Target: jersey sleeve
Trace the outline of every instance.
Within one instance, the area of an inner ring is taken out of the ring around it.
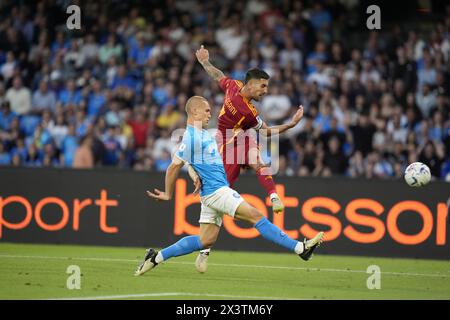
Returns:
[[[174,155],[176,157],[183,161],[186,164],[195,164],[202,160],[202,137],[193,130],[186,130],[183,137],[182,141]]]
[[[246,129],[251,129],[260,130],[262,126],[263,122],[261,118],[257,114],[256,116],[252,113],[247,113],[243,122],[242,123],[242,128],[248,130]]]
[[[191,136],[190,132],[186,131],[180,144],[177,150],[174,155],[176,157],[183,161],[185,163],[191,163],[193,158],[193,153],[194,151],[192,147],[193,136]]]
[[[219,86],[220,87],[222,91],[226,92],[230,85],[233,85],[234,81],[228,77],[224,77],[218,82]]]
[[[186,151],[187,145],[183,142],[185,141],[182,141],[179,146],[177,150],[173,156],[179,159],[185,163],[188,162],[189,158],[189,153],[187,149]]]

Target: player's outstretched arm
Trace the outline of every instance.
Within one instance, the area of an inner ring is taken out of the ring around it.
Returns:
[[[166,172],[165,183],[165,191],[161,191],[155,188],[153,193],[147,190],[147,194],[152,198],[158,201],[168,201],[172,199],[173,194],[175,187],[175,182],[181,170],[184,165],[183,161],[176,157],[174,157]]]
[[[209,54],[208,50],[205,49],[203,45],[201,45],[200,49],[196,51],[196,55],[197,59],[199,62],[203,67],[210,77],[217,81],[219,81],[225,77],[224,73],[220,70],[213,66],[209,61]]]
[[[299,106],[299,108],[291,119],[289,123],[281,125],[276,126],[268,127],[264,121],[263,124],[261,128],[262,129],[261,133],[266,133],[267,136],[271,136],[273,135],[280,134],[291,128],[295,127],[299,122],[303,116],[303,106]]]

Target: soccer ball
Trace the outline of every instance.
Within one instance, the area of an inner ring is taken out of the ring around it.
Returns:
[[[420,187],[425,185],[429,183],[431,179],[431,175],[429,167],[423,163],[419,162],[415,162],[411,164],[406,168],[404,177],[407,184],[412,187]]]

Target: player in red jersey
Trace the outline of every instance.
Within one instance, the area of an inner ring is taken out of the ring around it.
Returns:
[[[257,110],[251,101],[260,101],[268,92],[269,75],[265,71],[256,68],[248,70],[245,77],[245,83],[228,78],[224,73],[212,65],[209,60],[209,52],[203,46],[195,52],[197,59],[211,78],[218,82],[219,87],[225,92],[224,102],[218,118],[218,128],[216,139],[223,160],[225,171],[231,188],[236,181],[242,166],[248,166],[254,169],[259,182],[266,191],[271,201],[274,214],[284,211],[284,206],[276,192],[275,185],[273,178],[261,158],[257,140],[246,130],[253,129],[269,136],[282,133],[298,124],[303,115],[303,109],[301,105],[288,124],[269,127],[260,117]],[[209,248],[200,252],[196,265],[198,271],[202,272],[206,270]]]

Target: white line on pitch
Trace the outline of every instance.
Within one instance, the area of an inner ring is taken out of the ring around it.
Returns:
[[[8,255],[0,254],[0,258],[27,258],[31,259],[35,258],[36,259],[47,259],[68,260],[76,260],[93,261],[114,262],[136,262],[137,260],[130,259],[112,258],[104,258],[82,257],[77,257],[55,256],[51,256],[29,255]]]
[[[176,296],[190,296],[205,297],[224,298],[247,299],[253,299],[276,300],[300,300],[299,298],[279,297],[252,296],[236,295],[219,294],[197,293],[171,292],[165,292],[161,293],[151,293],[137,294],[119,295],[103,296],[81,297],[65,298],[47,299],[50,300],[102,300],[117,299],[138,298],[153,297]]]
[[[243,268],[252,268],[273,269],[294,270],[313,271],[336,272],[359,273],[368,273],[364,270],[337,269],[331,268],[312,268],[298,267],[276,266],[259,265],[237,264],[208,263],[211,266],[238,267]],[[6,255],[0,254],[0,258],[15,258],[38,259],[47,259],[70,260],[92,261],[115,262],[131,262],[135,263],[139,260],[128,259],[112,258],[75,257],[53,256],[15,255]],[[417,273],[395,272],[381,272],[382,275],[416,276],[419,277],[439,277],[450,278],[450,275],[444,274],[431,274]],[[190,265],[194,263],[187,262],[171,261],[167,263]]]

